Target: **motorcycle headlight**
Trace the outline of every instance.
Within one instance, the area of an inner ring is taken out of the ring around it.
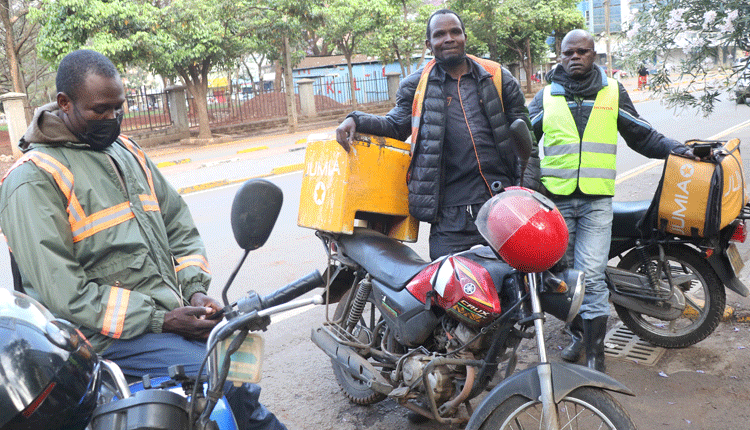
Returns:
[[[539,295],[542,309],[545,313],[548,313],[565,322],[569,323],[578,313],[582,304],[584,293],[584,276],[583,272],[572,269],[567,269],[561,272],[553,274],[548,271],[542,273],[542,290]]]

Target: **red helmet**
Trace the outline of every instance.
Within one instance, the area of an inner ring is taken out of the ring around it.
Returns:
[[[479,211],[476,222],[479,231],[489,244],[511,266],[526,273],[542,272],[552,267],[566,252],[568,241],[568,230],[564,219],[552,201],[540,194],[522,187],[509,187],[503,192],[488,200]]]

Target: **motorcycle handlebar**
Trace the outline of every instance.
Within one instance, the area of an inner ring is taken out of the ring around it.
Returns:
[[[285,286],[266,296],[261,299],[261,308],[265,309],[283,304],[304,294],[318,287],[322,287],[325,283],[319,271],[315,271]]]

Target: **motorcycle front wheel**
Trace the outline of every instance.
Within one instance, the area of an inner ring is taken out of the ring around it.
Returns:
[[[638,313],[615,303],[614,307],[619,317],[626,326],[641,338],[655,345],[667,348],[683,348],[697,343],[711,334],[717,326],[724,310],[726,297],[723,285],[709,263],[693,251],[680,248],[666,248],[665,252],[666,264],[673,278],[685,280],[676,286],[684,293],[686,306],[681,316],[670,322]],[[618,264],[618,268],[644,274],[646,269],[637,252],[629,252]],[[649,252],[650,264],[656,265],[658,259],[658,250],[652,247]],[[662,272],[661,277],[666,281],[666,274]]]
[[[590,387],[580,387],[563,398],[557,405],[559,429],[572,430],[606,429],[615,430],[635,430],[635,426],[626,410],[609,394],[602,389]],[[523,430],[543,428],[542,413],[542,403],[519,395],[514,395],[503,402],[495,409],[481,426],[480,430]]]

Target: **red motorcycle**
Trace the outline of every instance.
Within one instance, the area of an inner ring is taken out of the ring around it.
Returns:
[[[631,394],[630,390],[609,376],[583,366],[548,362],[543,331],[545,312],[568,322],[578,313],[583,297],[583,273],[572,269],[550,270],[566,250],[568,233],[563,217],[549,199],[526,188],[516,187],[501,191],[484,205],[477,216],[477,226],[490,246],[479,247],[430,262],[424,261],[408,246],[371,228],[355,228],[353,235],[316,231],[328,254],[326,302],[337,305],[331,316],[327,309],[327,322],[312,330],[312,341],[331,358],[334,375],[350,401],[366,406],[390,397],[412,411],[442,423],[467,424],[468,429],[544,428],[549,429],[635,429],[626,411],[607,391]],[[539,363],[515,374],[517,348],[523,339],[535,339],[539,354]],[[469,401],[487,390],[497,372],[504,372],[504,377],[474,410]],[[518,138],[530,148],[530,138]]]

